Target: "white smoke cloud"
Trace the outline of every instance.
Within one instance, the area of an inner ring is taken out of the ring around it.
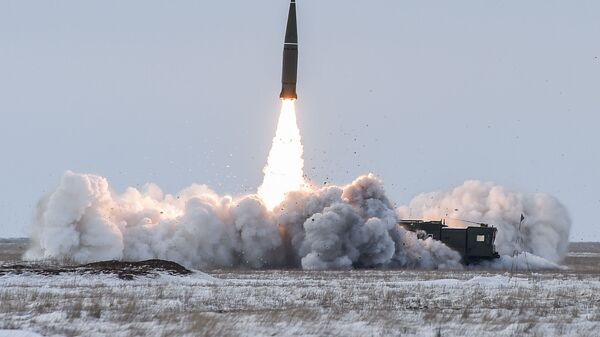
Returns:
[[[108,184],[104,178],[93,176],[79,176],[67,171],[56,191],[48,197],[40,201],[35,224],[44,224],[35,227],[32,237],[32,241],[43,250],[45,257],[57,256],[77,260],[104,260],[118,257],[123,248],[122,235],[115,224],[107,219],[111,216],[108,211],[115,206],[108,190]]]
[[[414,233],[405,230],[397,225],[399,219],[418,218],[427,220],[462,219],[492,224],[498,228],[496,243],[501,259],[479,265],[488,268],[555,268],[567,251],[570,223],[567,211],[556,199],[545,194],[523,194],[489,183],[469,181],[451,191],[427,193],[417,196],[406,206],[394,209],[385,194],[382,182],[372,175],[364,176],[344,187],[308,188],[288,193],[284,201],[271,212],[257,195],[248,195],[237,198],[219,196],[205,185],[193,185],[175,195],[166,195],[155,185],[149,184],[141,190],[129,188],[122,194],[112,192],[105,178],[94,175],[66,172],[56,190],[39,203],[32,234],[32,244],[25,257],[30,260],[45,259],[70,260],[81,263],[113,259],[124,260],[167,259],[198,269],[246,267],[251,268],[288,267],[310,269],[331,269],[369,267],[444,268],[459,268],[460,255],[439,242],[431,239],[419,240]],[[450,226],[469,225],[458,220],[447,220]],[[521,214],[526,216],[519,234],[518,226]],[[514,250],[529,252],[512,258]],[[516,238],[521,235],[521,245]]]
[[[248,195],[237,198],[219,196],[206,186],[194,185],[175,195],[164,195],[158,187],[150,184],[140,191],[131,187],[121,194],[111,191],[107,179],[94,175],[66,172],[56,190],[39,203],[36,221],[33,226],[32,245],[24,257],[31,260],[42,259],[71,260],[81,263],[111,259],[134,260],[157,258],[176,261],[189,267],[202,269],[240,267],[260,268],[277,267],[301,267],[307,269],[318,269],[366,267],[459,268],[460,255],[441,243],[431,240],[418,240],[415,234],[397,226],[398,216],[385,195],[382,182],[372,175],[364,176],[344,187],[313,188],[289,193],[283,202],[272,211],[267,210],[262,200],[255,195]]]
[[[447,225],[454,227],[464,227],[470,225],[459,220],[482,222],[497,226],[496,248],[501,255],[512,256],[514,251],[530,253],[547,260],[552,263],[535,263],[543,268],[561,262],[568,249],[571,221],[567,210],[558,200],[548,194],[536,193],[531,194],[516,192],[489,182],[468,181],[450,191],[424,193],[414,198],[407,206],[403,206],[398,209],[399,217],[404,219],[413,218],[429,220],[447,219]],[[522,213],[525,219],[519,232],[519,224]],[[519,245],[519,235],[522,241]],[[524,266],[525,262],[518,265]]]

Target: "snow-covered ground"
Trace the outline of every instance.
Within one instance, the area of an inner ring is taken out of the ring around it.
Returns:
[[[21,330],[0,330],[0,337],[39,337],[43,335],[41,335],[33,332]]]
[[[175,276],[141,277],[129,282],[110,275],[64,275],[51,277],[35,275],[5,275],[0,277],[0,330],[0,336],[10,336],[10,329],[17,336],[27,336],[26,331],[48,336],[588,336],[598,336],[600,329],[600,273],[587,270],[581,273],[576,265],[567,269],[549,272],[511,274],[500,271],[390,271],[372,270],[317,272],[303,271],[214,271],[207,275],[199,272],[191,276]],[[579,251],[571,257],[577,261],[582,258]]]

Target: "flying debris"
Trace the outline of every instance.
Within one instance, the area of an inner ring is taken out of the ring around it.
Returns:
[[[282,77],[282,90],[280,96],[281,99],[297,99],[296,87],[297,81],[298,51],[297,23],[296,14],[296,1],[292,0],[290,6],[284,44]]]

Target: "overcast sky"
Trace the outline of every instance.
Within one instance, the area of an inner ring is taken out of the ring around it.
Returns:
[[[298,0],[300,51],[298,116],[305,147],[306,174],[317,183],[348,183],[359,175],[373,171],[384,180],[390,197],[398,204],[406,203],[417,193],[449,188],[469,179],[493,181],[524,192],[547,191],[568,206],[574,222],[571,240],[600,240],[600,1],[397,1]],[[172,194],[192,183],[206,183],[220,193],[254,192],[262,180],[262,171],[274,134],[279,108],[282,44],[288,3],[284,0],[231,1],[4,1],[0,1],[0,190],[0,237],[27,235],[37,200],[54,188],[65,170],[94,173],[107,177],[116,191],[153,181]]]

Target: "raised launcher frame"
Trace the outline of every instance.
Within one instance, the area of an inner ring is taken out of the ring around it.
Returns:
[[[461,254],[463,263],[468,264],[483,260],[492,260],[500,257],[496,251],[494,243],[497,231],[495,227],[490,226],[486,224],[480,224],[480,226],[471,226],[464,228],[457,228],[449,227],[442,221],[405,220],[401,220],[399,225],[410,231],[415,232],[419,238],[424,240],[430,237],[435,240],[441,241],[447,246]]]

